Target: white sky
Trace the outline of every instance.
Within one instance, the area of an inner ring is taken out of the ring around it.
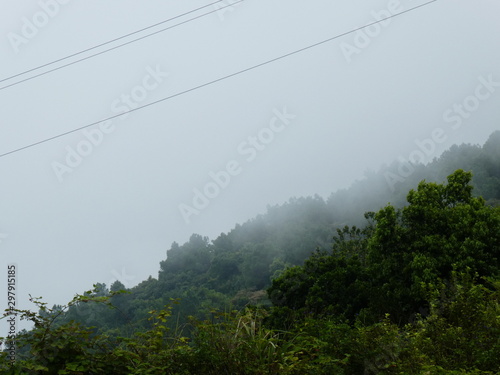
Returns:
[[[369,30],[372,36],[363,42],[359,33],[353,33],[264,66],[143,109],[111,122],[114,130],[95,139],[100,142],[60,181],[54,170],[54,163],[66,163],[68,149],[85,151],[86,136],[80,131],[0,158],[0,296],[0,306],[5,305],[7,264],[18,264],[18,300],[21,308],[33,307],[27,302],[27,295],[42,296],[50,304],[68,302],[75,293],[90,289],[95,282],[111,283],[118,277],[128,288],[156,273],[172,241],[185,242],[193,232],[213,238],[264,211],[267,204],[281,204],[291,197],[318,194],[324,197],[362,177],[365,172],[418,150],[415,142],[429,138],[436,129],[442,128],[446,138],[428,155],[432,159],[455,143],[483,143],[500,124],[500,85],[485,88],[480,79],[500,83],[500,3],[496,0],[438,0]],[[117,114],[124,95],[135,95],[144,105],[300,49],[373,22],[375,14],[387,9],[404,11],[427,2],[414,0],[388,1],[332,0],[247,0],[242,3],[40,77],[6,88],[1,87],[216,9],[214,4],[187,16],[42,69],[0,83],[0,155]],[[70,1],[54,8],[53,1],[2,1],[0,16],[0,80],[78,52],[211,3],[206,1]],[[179,210],[180,204],[192,205],[193,189],[203,190],[211,180],[209,173],[223,170],[230,161],[236,161],[239,172],[187,224]],[[460,128],[442,118],[446,112],[465,100],[475,110],[463,113]],[[273,122],[280,133],[263,130],[284,109],[293,117],[286,126]],[[260,132],[262,137],[275,135],[261,151],[246,141]],[[150,70],[163,72],[154,81]],[[251,148],[255,148],[255,158],[249,162]],[[351,56],[345,48],[358,49]]]

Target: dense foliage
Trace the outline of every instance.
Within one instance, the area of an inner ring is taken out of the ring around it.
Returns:
[[[409,205],[398,211],[390,204],[375,214],[366,214],[373,219],[373,224],[362,231],[355,227],[339,230],[339,236],[331,252],[317,252],[301,266],[290,268],[274,281],[268,292],[274,305],[305,314],[330,314],[343,317],[352,322],[359,314],[365,321],[376,322],[389,313],[393,323],[406,324],[418,314],[429,310],[428,293],[444,282],[449,283],[454,272],[491,277],[497,276],[500,269],[500,221],[499,210],[485,205],[484,199],[472,197],[471,174],[459,170],[448,177],[448,185],[422,182],[408,194]]]
[[[0,357],[0,372],[7,374],[494,374],[500,373],[500,188],[500,132],[495,132],[483,147],[467,145],[455,146],[427,166],[414,166],[414,173],[389,190],[384,175],[396,166],[385,168],[324,201],[320,197],[293,199],[282,206],[270,207],[266,213],[211,241],[195,234],[183,245],[174,243],[161,263],[158,279],[151,277],[128,291],[119,280],[109,287],[99,283],[64,306],[49,308],[38,299],[32,299],[39,311],[17,311],[20,316],[35,323],[33,329],[18,336],[18,361],[10,365],[4,352]],[[406,203],[400,199],[406,188]]]

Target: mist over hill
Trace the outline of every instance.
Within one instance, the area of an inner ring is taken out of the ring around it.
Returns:
[[[389,203],[397,207],[404,207],[409,189],[414,189],[421,180],[441,183],[457,169],[473,172],[474,196],[482,196],[490,205],[498,205],[500,201],[500,130],[491,135],[483,146],[467,144],[455,145],[427,165],[417,164],[408,169],[404,178],[392,185],[388,176],[401,174],[401,164],[397,162],[383,167],[377,172],[366,173],[365,178],[352,184],[350,188],[334,192],[325,200],[318,196],[291,198],[285,204],[267,207],[267,212],[236,226],[227,233],[222,233],[213,240],[194,233],[185,244],[173,243],[166,253],[166,259],[160,262],[158,277],[145,280],[129,290],[131,295],[120,296],[121,314],[103,309],[97,313],[84,310],[90,308],[84,305],[69,310],[66,319],[82,319],[88,325],[118,329],[125,324],[142,325],[148,310],[166,305],[173,298],[183,301],[174,309],[182,321],[191,316],[208,317],[212,308],[230,309],[235,308],[240,309],[249,304],[270,304],[266,291],[272,280],[289,267],[303,264],[316,250],[330,251],[338,229],[348,226],[364,227],[368,223],[363,213],[378,211]],[[112,285],[98,284],[103,294],[125,288],[121,282],[117,281]]]
[[[20,332],[16,339],[19,345],[18,361],[7,364],[8,351],[0,352],[0,369],[13,373],[45,373],[188,374],[360,374],[439,374],[443,373],[489,375],[499,368],[500,328],[499,310],[500,282],[500,131],[496,131],[483,146],[466,144],[454,146],[427,165],[403,165],[395,163],[367,176],[347,189],[335,192],[326,201],[319,196],[293,198],[283,205],[269,206],[266,212],[213,239],[194,234],[182,246],[174,242],[161,262],[158,278],[150,277],[128,291],[119,280],[108,286],[100,282],[65,305],[56,305],[51,308],[37,298],[31,298],[40,311],[18,310],[21,317],[35,323],[33,330]]]

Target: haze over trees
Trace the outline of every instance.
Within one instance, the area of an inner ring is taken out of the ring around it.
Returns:
[[[398,169],[398,164],[387,166],[324,200],[320,197],[294,198],[280,206],[268,207],[267,212],[212,240],[194,233],[186,244],[173,243],[160,265],[158,278],[150,278],[123,293],[124,285],[118,281],[109,287],[100,283],[65,306],[48,307],[35,299],[39,313],[24,311],[18,313],[35,322],[34,329],[19,336],[19,360],[11,367],[3,357],[0,368],[6,374],[413,374],[496,374],[500,370],[500,133],[495,131],[483,146],[469,145],[454,146],[427,165],[416,165],[412,174],[390,189],[383,174]]]

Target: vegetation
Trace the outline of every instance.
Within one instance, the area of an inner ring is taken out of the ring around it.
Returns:
[[[39,312],[17,311],[21,318],[34,322],[33,330],[18,335],[18,359],[13,365],[7,361],[7,352],[0,355],[0,372],[9,374],[500,374],[500,367],[500,165],[500,131],[493,134],[483,147],[467,145],[455,146],[427,166],[415,166],[413,174],[396,186],[396,190],[377,188],[388,168],[353,185],[352,190],[337,192],[324,202],[320,197],[295,199],[280,207],[269,207],[267,213],[211,241],[196,234],[184,245],[173,244],[161,264],[158,279],[151,277],[128,291],[117,281],[109,289],[103,284],[95,284],[94,289],[77,296],[65,306],[48,307],[38,299],[32,299]],[[406,203],[400,201],[401,189],[406,189]],[[364,220],[351,219],[356,211],[360,217],[365,212]],[[431,182],[444,180],[443,173],[448,175],[446,183]]]

